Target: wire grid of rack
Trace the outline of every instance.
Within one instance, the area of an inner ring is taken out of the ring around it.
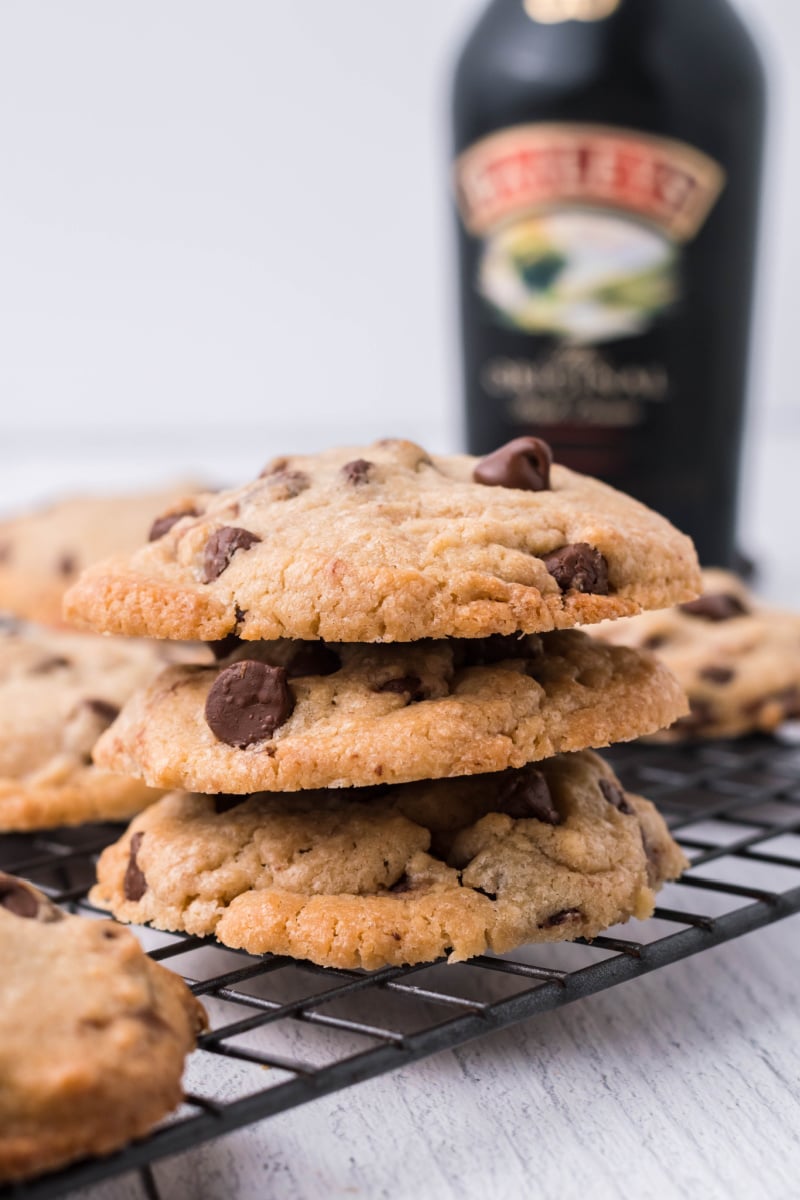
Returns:
[[[636,977],[800,911],[800,746],[761,737],[734,742],[680,747],[625,746],[606,752],[626,787],[655,799],[693,864],[682,880],[665,888],[654,917],[586,943],[525,948],[501,957],[481,956],[457,967],[439,964],[365,972],[326,969],[276,956],[255,957],[229,951],[204,938],[145,933],[149,953],[186,977],[196,994],[213,1006],[212,1031],[202,1038],[193,1076],[203,1080],[202,1060],[213,1055],[218,1079],[231,1072],[221,1097],[192,1090],[192,1065],[185,1106],[147,1138],[104,1160],[90,1160],[27,1184],[0,1189],[0,1200],[10,1197],[41,1200],[136,1169],[147,1197],[159,1196],[150,1164],[203,1141],[294,1107]],[[93,880],[95,854],[120,833],[117,826],[96,826],[0,838],[0,867],[24,875],[72,910],[91,910],[85,895]]]

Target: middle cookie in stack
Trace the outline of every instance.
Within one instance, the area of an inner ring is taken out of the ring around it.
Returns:
[[[97,762],[157,786],[187,788],[148,808],[101,858],[95,898],[120,918],[203,934],[256,953],[274,951],[346,968],[464,957],[529,941],[591,937],[613,923],[652,912],[654,890],[686,865],[652,804],[625,794],[608,767],[585,749],[654,732],[687,711],[683,693],[669,672],[646,653],[597,644],[579,631],[535,633],[689,599],[699,590],[692,545],[661,518],[596,482],[555,467],[550,487],[547,449],[532,439],[480,462],[465,457],[433,459],[404,441],[278,462],[253,485],[200,500],[150,547],[87,572],[67,599],[68,614],[108,631],[188,638],[225,636],[218,667],[172,666],[132,700],[96,748]],[[337,641],[259,640],[277,633]]]

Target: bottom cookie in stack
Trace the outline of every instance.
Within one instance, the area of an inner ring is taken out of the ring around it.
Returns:
[[[223,944],[257,954],[272,952],[339,968],[366,968],[419,963],[447,956],[452,963],[488,951],[504,952],[523,943],[587,939],[632,916],[648,918],[659,886],[679,875],[688,863],[653,804],[625,792],[609,767],[593,752],[560,755],[524,768],[482,775],[367,788],[230,796],[172,793],[137,816],[122,839],[102,853],[92,900],[122,920],[217,938]]]

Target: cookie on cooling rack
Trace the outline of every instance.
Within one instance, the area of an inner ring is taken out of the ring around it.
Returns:
[[[111,554],[132,550],[146,540],[154,520],[175,507],[186,507],[181,498],[188,485],[184,484],[169,489],[118,496],[77,496],[62,500],[46,508],[0,521],[0,610],[24,619],[62,627],[62,600],[65,592],[85,567]]]
[[[651,650],[671,669],[688,693],[691,712],[659,736],[659,740],[730,737],[757,731],[771,732],[786,720],[800,718],[800,614],[778,610],[760,603],[735,575],[721,570],[704,570],[702,598],[663,612],[645,613],[631,619],[605,623],[591,632],[608,643],[625,644]]]
[[[124,921],[147,922],[164,929],[215,935],[224,944],[258,954],[269,951],[344,969],[425,962],[447,955],[455,962],[491,950],[504,951],[522,943],[591,937],[630,916],[647,917],[653,911],[655,889],[682,872],[687,862],[652,803],[624,792],[607,764],[587,750],[514,771],[382,788],[256,795],[249,798],[172,793],[135,819],[124,837],[102,854],[92,900]]]
[[[67,915],[30,884],[0,872],[0,1136],[0,1182],[15,1181],[51,1170],[85,1156],[106,1154],[145,1133],[180,1102],[184,1060],[206,1023],[205,1012],[180,978],[146,957],[134,935],[113,923]]]
[[[234,633],[249,641],[284,637],[348,642],[409,641],[427,637],[473,637],[564,628],[692,599],[700,588],[693,544],[659,515],[601,483],[550,463],[550,449],[536,439],[521,439],[482,461],[465,456],[430,456],[414,443],[390,439],[371,445],[275,459],[254,483],[186,502],[186,515],[172,524],[173,510],[162,536],[132,554],[113,558],[88,570],[65,597],[68,619],[99,631],[177,639],[215,640]]]
[[[279,642],[241,644],[222,666],[178,666],[168,669],[132,699],[95,748],[95,762],[158,787],[242,793],[390,783],[499,770],[566,751],[606,745],[664,727],[688,710],[680,685],[652,655],[623,648],[602,646],[577,629],[531,636],[382,645]]]
[[[30,627],[0,633],[0,832],[21,831],[99,820],[119,820],[128,818],[160,794],[134,779],[127,779],[93,765],[91,757],[95,743],[137,687],[145,684],[164,663],[154,647],[124,640],[49,631]]]

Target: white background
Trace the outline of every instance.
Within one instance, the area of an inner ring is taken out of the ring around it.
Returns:
[[[0,505],[7,507],[71,486],[134,483],[203,468],[218,479],[242,477],[274,452],[396,433],[445,449],[459,441],[453,232],[449,205],[447,79],[459,38],[483,0],[80,0],[2,0],[0,17]],[[781,573],[779,548],[768,545],[775,514],[794,500],[779,484],[796,473],[798,416],[795,387],[800,347],[796,280],[800,277],[800,164],[796,150],[800,119],[800,4],[795,0],[746,0],[772,67],[771,171],[766,191],[763,280],[752,406],[754,419],[744,504],[747,532]]]

